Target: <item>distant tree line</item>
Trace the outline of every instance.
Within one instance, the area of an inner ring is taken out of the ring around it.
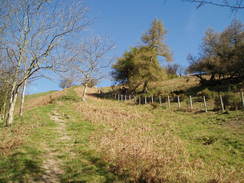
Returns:
[[[116,83],[128,88],[129,92],[133,93],[137,92],[146,93],[155,86],[155,83],[162,80],[169,79],[178,75],[184,75],[186,72],[199,78],[202,85],[213,85],[220,84],[223,82],[235,83],[242,82],[244,78],[244,26],[240,21],[234,20],[223,32],[216,32],[211,29],[207,29],[200,48],[200,52],[198,56],[189,55],[188,59],[190,63],[186,71],[182,66],[175,64],[168,64],[167,66],[163,66],[159,63],[161,57],[168,61],[172,61],[172,56],[170,50],[164,42],[166,32],[161,20],[154,20],[150,29],[141,38],[143,44],[132,48],[121,56],[113,66],[112,75]]]

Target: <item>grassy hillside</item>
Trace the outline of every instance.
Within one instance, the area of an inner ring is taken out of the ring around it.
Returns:
[[[28,110],[22,118],[16,118],[14,126],[7,128],[0,127],[0,182],[45,182],[73,182],[102,183],[115,182],[119,183],[138,182],[237,182],[243,182],[244,152],[244,111],[234,111],[224,114],[220,114],[215,112],[199,113],[176,111],[169,110],[164,107],[149,105],[134,105],[131,101],[123,102],[96,98],[91,95],[86,103],[80,100],[81,88],[77,87],[53,95],[50,101],[50,94],[30,97],[27,101]],[[31,107],[32,101],[47,101]]]
[[[193,89],[199,86],[199,81],[196,77],[190,76],[181,76],[183,77],[178,77],[167,79],[163,81],[154,83],[149,86],[151,88],[149,92],[150,93],[155,95],[164,94],[169,94],[173,91],[185,91]],[[119,88],[121,88],[121,86],[114,86],[113,88],[109,87],[103,87],[102,90],[104,92],[108,92],[112,90],[116,90]],[[139,88],[138,91],[141,91],[142,89],[143,88]]]

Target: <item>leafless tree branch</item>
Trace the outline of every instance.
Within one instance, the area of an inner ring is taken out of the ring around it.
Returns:
[[[221,7],[229,8],[233,11],[237,11],[243,9],[244,9],[244,1],[242,0],[183,0],[185,1],[195,3],[197,4],[197,8],[199,8],[205,5],[211,5]]]

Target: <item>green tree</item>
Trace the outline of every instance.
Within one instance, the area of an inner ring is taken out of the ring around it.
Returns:
[[[152,62],[152,60],[156,58],[153,57],[161,57],[165,58],[166,61],[172,61],[172,55],[168,47],[165,43],[165,36],[167,32],[164,27],[163,23],[159,20],[158,19],[154,19],[152,23],[151,27],[141,38],[143,42],[148,48],[152,54],[151,55],[149,54],[150,59],[149,57],[148,59],[151,64]],[[148,88],[148,86],[149,82],[151,81],[145,78],[143,88],[143,92],[146,92]]]
[[[154,19],[152,23],[151,28],[143,35],[141,39],[145,44],[147,46],[151,49],[155,51],[157,56],[161,56],[165,58],[168,61],[172,61],[172,55],[168,47],[164,42],[165,40],[165,36],[167,32],[164,27],[163,23],[159,20],[158,19]]]
[[[121,84],[127,85],[131,92],[135,92],[139,87],[142,87],[142,92],[147,92],[148,88],[149,85],[153,82],[161,80],[165,78],[166,76],[166,72],[160,65],[157,56],[156,52],[151,49],[148,47],[137,47],[133,48],[124,54],[123,57],[119,58],[117,63],[113,65],[113,69],[112,75],[115,80],[116,81]]]
[[[123,57],[119,58],[117,63],[113,65],[113,70],[112,75],[115,81],[119,82],[118,83],[127,85],[132,92],[137,91],[135,90],[142,86],[142,92],[147,92],[150,84],[157,81],[162,80],[166,74],[165,69],[161,67],[159,62],[159,58],[162,57],[166,59],[166,61],[172,61],[172,55],[169,49],[165,43],[164,43],[166,32],[162,22],[156,19],[152,23],[151,28],[143,35],[141,39],[144,45],[133,48],[129,51],[124,54]]]

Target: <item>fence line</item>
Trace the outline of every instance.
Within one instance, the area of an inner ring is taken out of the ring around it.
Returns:
[[[193,97],[189,96],[190,104],[190,110],[193,110],[193,105],[192,98]]]
[[[208,112],[207,108],[206,97],[204,95],[203,98],[204,104],[205,112]]]
[[[178,108],[179,110],[181,108],[180,97],[181,96],[177,96]]]
[[[224,106],[222,95],[218,96],[220,97],[221,107],[223,113],[225,111]]]
[[[166,97],[168,98],[168,107],[170,110],[171,105],[170,100],[170,96]]]
[[[243,92],[241,92],[241,95],[242,105],[244,109],[244,97]]]
[[[154,96],[152,95],[148,97],[149,96],[141,96],[116,94],[100,94],[101,98],[110,98],[119,101],[130,101],[134,103],[139,105],[144,104],[155,103],[159,103],[160,107],[164,102],[166,106],[166,108],[171,109],[173,104],[176,103],[178,111],[179,110],[183,110],[184,108],[182,104],[184,100],[183,98],[182,101],[180,95],[172,97],[169,95],[163,99],[162,96]],[[198,95],[197,98],[197,102],[195,101],[196,102],[193,101],[194,97],[190,96],[189,95],[188,101],[189,101],[188,105],[188,109],[191,111],[195,110],[194,111],[198,110],[197,104],[200,103],[202,107],[201,108],[200,110],[203,111],[208,112],[210,109],[210,103],[208,106],[206,96],[202,96],[201,100]],[[229,108],[226,108],[226,104],[223,98],[225,96],[219,95],[219,98],[217,102],[220,105],[218,106],[217,107],[223,112]],[[241,90],[240,95],[240,99],[238,105],[238,109],[244,109],[244,94]],[[215,102],[215,106],[213,109],[217,109],[216,108],[216,104]],[[195,107],[193,107],[193,102],[195,105]],[[215,101],[216,102],[216,97],[214,99]],[[187,105],[186,108],[187,110]]]

